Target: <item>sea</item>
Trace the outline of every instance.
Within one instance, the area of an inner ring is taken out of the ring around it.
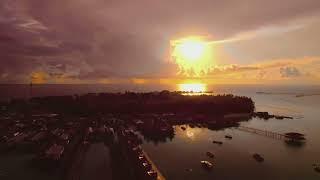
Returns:
[[[208,85],[206,89],[214,94],[230,94],[251,97],[255,103],[256,111],[267,111],[272,114],[290,116],[294,119],[273,119],[266,120],[258,118],[254,118],[239,124],[242,126],[279,133],[296,132],[305,134],[306,141],[303,145],[295,146],[288,144],[282,140],[258,134],[243,131],[236,127],[217,130],[211,130],[207,128],[184,125],[185,131],[179,126],[174,127],[175,133],[174,137],[161,142],[148,141],[144,140],[142,147],[157,166],[163,176],[170,180],[177,180],[246,179],[253,180],[286,179],[290,180],[301,179],[312,180],[320,179],[320,174],[314,170],[315,165],[320,165],[320,86],[305,85],[301,86],[295,85]],[[32,96],[44,96],[69,95],[90,93],[136,91],[140,92],[157,91],[167,89],[172,91],[177,90],[177,86],[143,85],[89,85],[33,85],[31,90],[30,85],[0,85],[0,100],[8,100],[12,98],[28,98]],[[28,165],[29,155],[6,155],[0,154],[0,179],[7,177],[11,179],[58,179],[54,176],[48,177],[40,173],[36,174]],[[214,166],[210,171],[204,170],[199,162],[203,160],[207,160],[212,162]],[[264,162],[258,162],[251,156],[256,152],[265,158]],[[213,144],[212,140],[223,141],[223,145]],[[207,157],[206,152],[214,153],[214,158]],[[230,135],[233,139],[226,139],[224,135]]]

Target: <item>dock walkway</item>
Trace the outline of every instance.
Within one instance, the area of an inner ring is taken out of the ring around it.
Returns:
[[[240,126],[236,129],[243,131],[252,133],[261,135],[272,138],[280,140],[284,140],[285,138],[285,134],[283,134],[275,132],[264,130],[259,129],[255,128],[248,127],[244,126]]]
[[[153,168],[157,173],[158,175],[157,179],[160,180],[165,180],[165,178],[161,173],[159,169],[157,167],[153,162],[146,152],[143,150],[142,150],[144,154],[147,159],[151,164]]]

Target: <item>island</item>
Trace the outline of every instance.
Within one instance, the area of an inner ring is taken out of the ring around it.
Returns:
[[[248,120],[254,115],[255,105],[251,98],[229,94],[219,95],[204,94],[186,95],[180,92],[172,92],[164,90],[159,92],[138,93],[134,92],[112,93],[92,93],[81,95],[36,97],[28,99],[13,99],[9,101],[0,103],[0,148],[2,152],[20,151],[33,153],[34,157],[31,164],[40,169],[49,171],[58,170],[60,179],[74,179],[85,175],[84,165],[88,155],[90,144],[101,142],[106,156],[110,161],[102,163],[105,167],[104,175],[96,174],[97,178],[101,177],[116,176],[125,179],[164,179],[157,167],[140,146],[142,138],[155,142],[173,138],[174,134],[173,126],[177,125],[186,124],[193,126],[206,127],[210,129],[218,129],[235,126],[241,121]]]

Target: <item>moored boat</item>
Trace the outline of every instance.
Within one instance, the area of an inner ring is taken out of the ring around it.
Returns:
[[[211,162],[207,161],[200,161],[200,162],[202,166],[203,167],[208,170],[211,170],[213,168],[213,164]]]
[[[212,143],[222,145],[224,143],[220,141],[214,141],[216,140],[212,141]]]
[[[211,158],[214,158],[214,154],[213,153],[208,151],[207,153],[206,151],[206,155]]]
[[[253,157],[256,161],[260,162],[263,162],[264,160],[264,158],[259,154],[255,153],[254,155],[253,153]]]

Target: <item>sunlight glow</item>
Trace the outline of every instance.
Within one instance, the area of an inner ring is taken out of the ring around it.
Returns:
[[[43,84],[47,82],[48,74],[44,72],[32,72],[31,75],[31,82],[34,84]]]
[[[171,41],[171,57],[174,62],[178,65],[179,69],[178,75],[179,74],[185,75],[189,77],[195,76],[199,77],[209,72],[210,68],[214,65],[212,57],[212,49],[209,42],[202,37],[193,36],[180,39]]]
[[[196,83],[190,83],[188,84],[181,84],[177,85],[179,86],[179,91],[190,92],[205,92],[207,88],[206,89],[206,84]]]
[[[205,43],[198,40],[185,40],[185,41],[178,45],[176,50],[179,55],[180,56],[184,59],[188,61],[196,61],[198,60],[204,55],[205,51]]]

